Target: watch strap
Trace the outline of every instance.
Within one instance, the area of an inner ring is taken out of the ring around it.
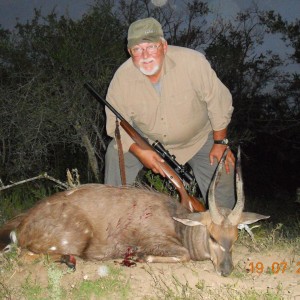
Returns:
[[[229,144],[229,140],[226,138],[225,138],[221,140],[214,140],[214,144],[228,145]]]

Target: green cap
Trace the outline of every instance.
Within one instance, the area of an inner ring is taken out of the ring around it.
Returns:
[[[163,31],[161,25],[158,21],[151,17],[149,18],[141,19],[134,22],[130,25],[128,32],[128,48],[130,48],[138,44],[145,42],[159,42],[161,37],[163,37]]]

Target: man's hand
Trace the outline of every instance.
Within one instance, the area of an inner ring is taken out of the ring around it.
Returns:
[[[165,174],[163,170],[160,166],[160,163],[163,163],[164,161],[155,151],[149,150],[145,150],[140,147],[136,144],[135,143],[130,146],[130,152],[134,154],[146,168],[151,169],[154,173],[158,174],[158,173],[164,177],[165,177]]]
[[[217,162],[220,162],[221,159],[223,154],[227,147],[226,145],[214,144],[209,154],[210,164],[213,165],[214,161],[214,159],[217,159]],[[230,172],[230,168],[229,164],[231,164],[234,169],[235,163],[235,158],[233,154],[229,148],[225,162],[225,169],[227,174],[231,173]]]

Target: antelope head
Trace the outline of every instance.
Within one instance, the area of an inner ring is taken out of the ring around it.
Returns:
[[[191,226],[200,227],[197,231],[202,232],[201,239],[198,239],[202,244],[203,249],[195,255],[199,256],[193,259],[198,259],[211,258],[217,273],[223,276],[229,276],[233,269],[232,252],[233,246],[238,237],[238,225],[243,224],[247,225],[269,217],[255,213],[243,212],[245,197],[243,189],[243,184],[241,168],[240,147],[238,150],[236,166],[236,193],[237,199],[235,207],[232,209],[217,206],[215,196],[215,191],[217,184],[220,179],[224,163],[228,150],[224,151],[223,156],[218,166],[213,180],[210,187],[208,197],[209,210],[205,212],[189,214],[188,219],[175,219],[178,221],[186,225]],[[202,230],[204,225],[207,230]]]

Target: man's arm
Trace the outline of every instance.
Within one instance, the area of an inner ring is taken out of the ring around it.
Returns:
[[[219,144],[214,143],[214,144],[210,152],[209,157],[211,165],[213,165],[214,161],[216,158],[218,163],[221,159],[223,154],[227,147],[227,145]],[[225,162],[225,167],[226,171],[229,175],[230,169],[229,163],[230,164],[231,164],[234,169],[235,162],[235,158],[233,154],[229,149]],[[219,141],[223,140],[227,138],[227,128],[217,131],[213,131],[213,135],[214,141]]]
[[[130,146],[129,150],[131,153],[135,155],[146,168],[151,169],[154,173],[158,173],[164,177],[165,177],[165,173],[160,166],[159,162],[164,162],[164,161],[156,152],[149,149],[145,150],[143,149],[135,143],[134,143]]]
[[[232,95],[228,89],[217,76],[216,72],[212,69],[210,64],[203,55],[199,55],[199,60],[195,60],[199,63],[199,68],[196,68],[197,64],[193,64],[193,69],[191,79],[195,81],[194,85],[202,88],[198,92],[203,95],[203,99],[207,104],[208,115],[212,126],[214,140],[222,140],[227,137],[227,127],[230,122],[233,110],[232,101]],[[227,146],[222,144],[214,144],[210,152],[209,157],[212,166],[215,158],[219,162]],[[235,160],[233,153],[229,149],[225,163],[225,167],[227,174],[230,171],[229,164],[234,166]]]

